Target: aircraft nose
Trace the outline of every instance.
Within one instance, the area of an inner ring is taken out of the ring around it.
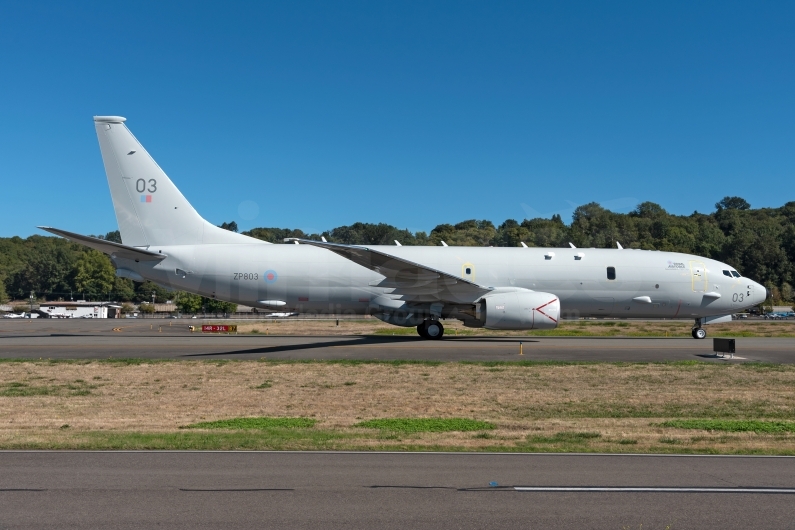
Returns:
[[[756,304],[760,304],[770,297],[770,294],[766,288],[762,285],[756,282],[753,282],[754,288],[754,293],[756,293],[756,297],[757,299]]]

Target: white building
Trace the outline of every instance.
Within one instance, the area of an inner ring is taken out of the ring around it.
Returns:
[[[106,302],[87,302],[82,300],[74,302],[42,302],[37,312],[42,316],[50,318],[119,318],[121,306],[110,304]]]

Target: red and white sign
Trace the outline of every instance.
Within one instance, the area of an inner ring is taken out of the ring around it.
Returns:
[[[237,332],[237,325],[202,325],[201,330],[203,332],[212,332],[216,333],[223,332]]]

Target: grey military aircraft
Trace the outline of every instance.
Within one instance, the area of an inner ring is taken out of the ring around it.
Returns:
[[[162,286],[263,309],[305,313],[371,314],[389,324],[416,328],[421,337],[438,340],[444,335],[443,319],[459,319],[467,327],[503,330],[554,329],[562,318],[593,317],[628,318],[692,318],[694,338],[706,338],[705,324],[731,321],[731,314],[761,303],[767,297],[765,288],[720,261],[681,253],[626,249],[562,248],[504,248],[346,245],[323,241],[292,239],[292,244],[276,245],[220,228],[202,218],[128,129],[123,117],[95,116],[94,122],[123,245],[48,227],[39,228],[110,255],[118,276],[140,282],[148,279]]]

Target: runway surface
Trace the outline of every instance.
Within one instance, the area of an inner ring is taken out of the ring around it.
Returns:
[[[0,452],[0,528],[92,528],[115,529],[164,527],[169,528],[570,528],[792,528],[795,517],[795,494],[733,493],[735,488],[762,487],[793,488],[795,484],[795,458],[580,455],[549,455],[370,453],[127,452]],[[700,487],[706,492],[680,492],[516,491],[516,486],[583,486]]]
[[[268,359],[300,360],[323,359],[464,361],[507,361],[530,360],[649,362],[695,360],[724,363],[745,361],[779,363],[795,363],[795,338],[737,338],[737,358],[733,360],[716,358],[712,351],[712,340],[680,338],[508,337],[446,337],[440,341],[427,341],[414,336],[291,336],[259,335],[213,335],[189,332],[189,320],[67,320],[0,320],[0,358],[63,359],[137,358],[158,359]],[[518,355],[521,340],[523,356]]]
[[[270,359],[299,360],[322,359],[469,361],[557,360],[568,361],[619,361],[632,362],[702,360],[712,362],[756,362],[795,363],[795,338],[738,338],[736,360],[716,358],[712,351],[712,341],[680,338],[510,337],[447,337],[440,341],[427,341],[414,336],[338,336],[216,335],[189,332],[187,320],[150,320],[18,321],[0,321],[0,358],[99,359],[104,358],[193,359]],[[521,340],[523,356],[518,355]]]

